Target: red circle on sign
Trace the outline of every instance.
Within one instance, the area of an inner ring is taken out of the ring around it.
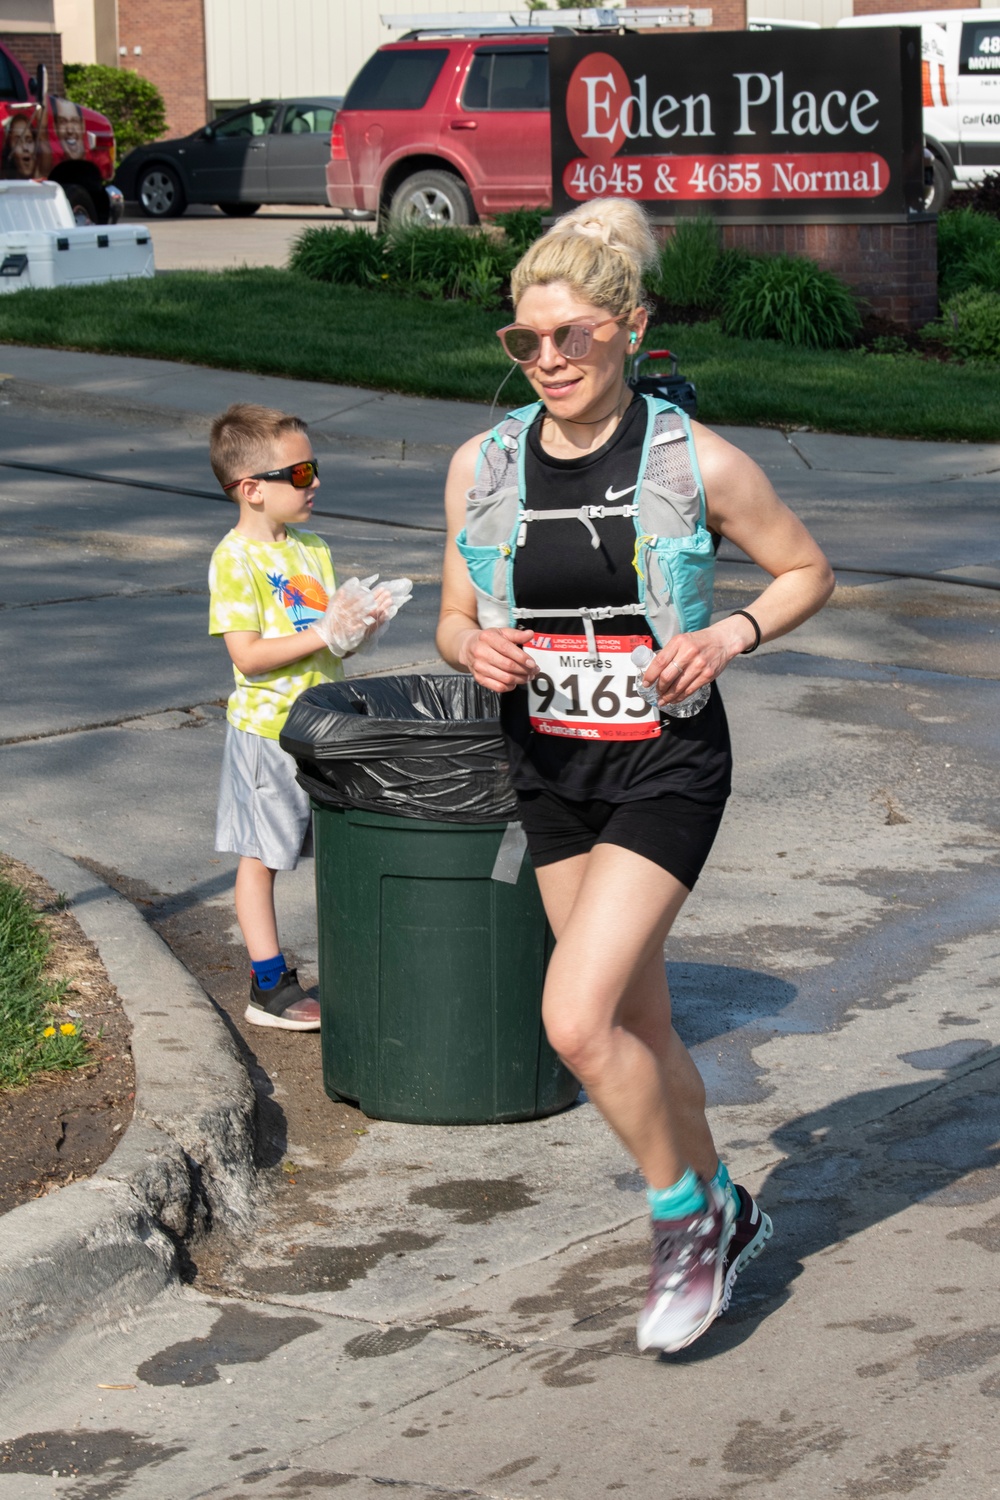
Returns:
[[[607,162],[616,154],[626,137],[621,120],[622,107],[631,93],[628,77],[618,60],[605,53],[595,52],[587,55],[574,69],[567,89],[566,104],[567,123],[574,140],[581,152],[593,160]]]

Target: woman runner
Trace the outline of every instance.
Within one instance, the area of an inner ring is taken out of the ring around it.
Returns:
[[[550,1042],[635,1159],[647,1183],[653,1242],[649,1293],[638,1323],[638,1347],[677,1351],[697,1338],[728,1303],[737,1274],[771,1236],[771,1222],[719,1160],[705,1115],[706,1089],[673,1026],[663,959],[664,942],[708,855],[730,790],[731,753],[726,718],[715,681],[733,658],[793,629],[820,608],[834,588],[830,567],[803,525],[780,501],[757,464],[710,430],[632,391],[623,372],[647,330],[641,278],[657,249],[643,210],[628,201],[604,200],[582,205],[556,222],[525,254],[512,275],[516,321],[498,335],[537,393],[538,402],[464,444],[453,457],[446,489],[448,536],[437,643],[443,658],[501,696],[501,717],[521,819],[556,945],[546,973],[542,1016]],[[729,538],[773,579],[749,608],[710,624],[713,533]],[[688,718],[662,713],[711,683],[708,705]],[[656,654],[641,675],[629,658],[639,636]],[[643,685],[655,688],[658,708],[638,696]]]

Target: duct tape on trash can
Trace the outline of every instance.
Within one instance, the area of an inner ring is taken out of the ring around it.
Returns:
[[[527,841],[521,822],[511,821],[507,825],[498,850],[491,877],[495,881],[512,884],[517,884],[524,855],[527,848]]]

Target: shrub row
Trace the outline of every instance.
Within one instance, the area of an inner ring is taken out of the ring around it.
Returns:
[[[682,221],[647,278],[647,289],[655,299],[708,316],[719,316],[726,331],[749,338],[772,338],[798,347],[822,349],[844,346],[854,341],[861,323],[857,301],[843,283],[808,260],[786,257],[760,258],[721,249],[718,230],[709,218]],[[541,232],[541,211],[521,210],[498,216],[497,226],[504,231],[395,227],[377,234],[343,228],[307,229],[293,245],[289,268],[318,281],[399,291],[431,299],[460,298],[490,309],[501,307],[509,292],[510,273],[523,251]]]

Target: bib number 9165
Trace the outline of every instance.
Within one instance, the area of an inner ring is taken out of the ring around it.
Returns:
[[[651,645],[649,636],[605,637],[596,638],[596,653],[590,652],[585,636],[548,636],[537,634],[524,648],[537,662],[541,671],[528,686],[529,717],[532,729],[541,734],[592,740],[626,741],[658,737],[660,732],[659,712],[645,703],[637,692],[638,675],[631,661],[631,651],[639,644]]]

